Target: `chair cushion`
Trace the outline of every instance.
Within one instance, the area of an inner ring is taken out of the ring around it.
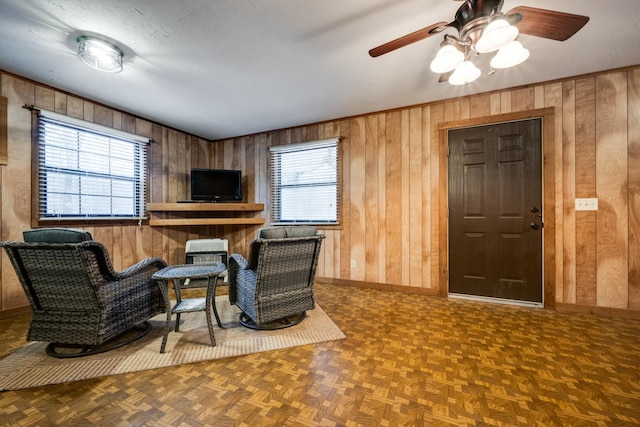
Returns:
[[[315,236],[317,232],[316,228],[311,226],[285,226],[281,227],[273,227],[263,228],[259,230],[257,238],[268,239],[292,238],[297,237],[306,237]]]
[[[24,241],[34,243],[81,243],[79,242],[94,240],[89,232],[82,230],[63,228],[42,228],[40,229],[36,229],[28,230],[23,232]]]

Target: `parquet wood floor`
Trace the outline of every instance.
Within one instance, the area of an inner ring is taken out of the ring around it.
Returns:
[[[26,390],[0,392],[0,424],[23,426],[378,426],[627,426],[640,424],[640,320],[619,319],[374,290],[320,284],[316,286],[317,301],[346,335],[348,339],[239,357]],[[0,358],[23,345],[28,316],[0,320]]]

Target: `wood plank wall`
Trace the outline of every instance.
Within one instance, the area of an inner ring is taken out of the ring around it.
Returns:
[[[318,276],[340,283],[347,282],[366,286],[405,289],[431,294],[446,295],[447,221],[441,210],[446,203],[446,151],[440,129],[448,123],[476,119],[489,122],[506,114],[553,108],[551,132],[544,137],[545,161],[553,161],[553,175],[544,174],[551,199],[545,196],[547,213],[552,211],[554,227],[544,230],[552,235],[544,258],[553,292],[545,294],[561,306],[640,310],[640,67],[540,84],[275,131],[210,142],[8,74],[1,74],[1,95],[8,98],[9,145],[7,166],[0,166],[0,200],[1,240],[21,239],[21,231],[31,226],[31,114],[21,106],[28,104],[154,138],[150,156],[150,202],[170,202],[188,197],[188,172],[191,167],[235,168],[244,170],[245,201],[264,203],[268,214],[268,146],[341,136],[342,227],[326,229]],[[257,226],[182,227],[152,228],[145,225],[84,226],[108,247],[117,268],[123,268],[146,256],[159,256],[171,263],[184,262],[184,243],[191,238],[228,237],[231,251],[245,254]],[[0,310],[9,310],[27,304],[6,255],[2,254]],[[598,197],[600,210],[596,212],[575,212],[575,197]]]

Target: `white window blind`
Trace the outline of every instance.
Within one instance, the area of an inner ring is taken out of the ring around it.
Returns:
[[[42,110],[39,114],[38,139],[39,218],[43,220],[50,219],[142,219],[144,215],[148,139],[132,134]]]
[[[338,183],[339,171],[338,138],[332,138],[323,140],[270,147],[271,185],[271,224],[339,224],[339,187]]]

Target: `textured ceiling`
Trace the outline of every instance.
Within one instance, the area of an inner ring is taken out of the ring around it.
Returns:
[[[621,67],[640,64],[640,37],[636,26],[640,11],[639,0],[504,1],[504,12],[522,4],[590,16],[590,22],[565,43],[523,35],[518,38],[531,52],[530,58],[520,66],[488,75],[487,54],[476,60],[484,72],[480,79],[466,86],[457,87],[437,82],[438,76],[429,71],[429,64],[438,49],[443,36],[432,37],[377,58],[370,58],[368,49],[439,21],[451,21],[461,3],[448,0],[125,0],[0,0],[0,69],[11,72],[208,139],[220,139],[406,106]],[[124,71],[117,74],[102,73],[89,69],[75,57],[77,36],[99,34],[115,42],[125,53]]]

